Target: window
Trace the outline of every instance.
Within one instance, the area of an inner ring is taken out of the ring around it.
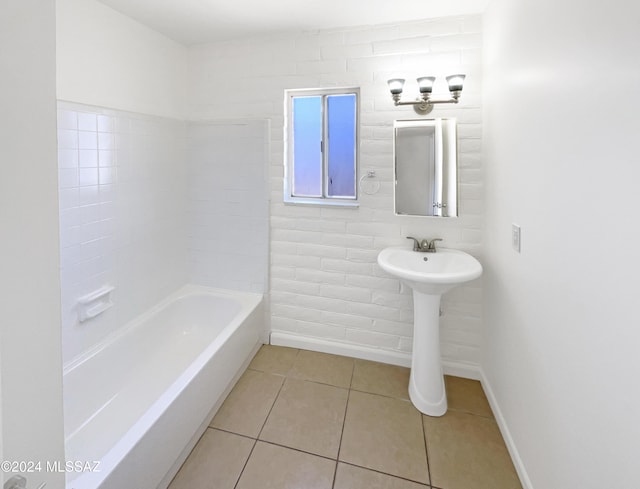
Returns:
[[[284,200],[289,203],[357,206],[358,132],[358,87],[345,89],[291,90],[286,91],[285,137],[286,145],[286,161],[285,165]]]

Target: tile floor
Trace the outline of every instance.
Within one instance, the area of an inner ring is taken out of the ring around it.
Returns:
[[[521,486],[479,382],[446,376],[449,410],[445,416],[436,418],[421,415],[408,400],[409,369],[372,362],[302,350],[265,345],[259,351],[170,485],[169,489],[516,489]]]

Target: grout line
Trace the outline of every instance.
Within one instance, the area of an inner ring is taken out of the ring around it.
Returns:
[[[287,377],[285,376],[283,381],[275,397],[271,407],[260,429],[256,438],[256,439],[260,439],[260,436],[272,412],[282,390],[287,380]]]
[[[353,359],[352,364],[352,370],[350,378],[349,387],[347,388],[351,389],[352,388],[353,380],[355,373],[356,359]]]
[[[245,438],[256,441],[258,439],[253,437],[252,436],[232,431],[223,428],[215,427],[208,426],[208,429],[215,430],[231,434]]]
[[[354,372],[355,364],[355,359],[349,357],[345,357],[341,355],[337,355],[326,353],[320,352],[316,352],[309,350],[304,350],[309,352],[316,353],[320,353],[324,355],[337,356],[347,358],[352,360],[352,367],[349,384],[348,386],[337,385],[326,382],[311,379],[304,377],[299,377],[294,375],[290,375],[293,368],[296,362],[298,357],[303,350],[302,349],[298,349],[298,353],[291,367],[286,375],[287,378],[291,378],[293,380],[297,380],[311,382],[318,384],[345,389],[349,389],[350,388]]]
[[[285,378],[288,377],[284,374],[271,372],[272,371],[258,369],[253,367],[247,367],[246,371],[247,370],[249,370],[255,372],[281,377]]]
[[[255,441],[257,441],[274,446],[283,448],[301,453],[306,454],[317,457],[334,462],[338,461],[334,458],[307,451],[302,449],[285,445],[275,442],[263,439],[259,439]]]
[[[254,443],[244,464],[241,470],[233,487],[236,489],[241,478],[255,449],[258,439],[254,440]]]
[[[430,466],[428,446],[427,441],[426,428],[424,422],[424,417],[425,415],[421,413],[421,419],[420,419],[423,435],[423,439],[425,448],[425,452],[427,464],[427,472],[429,484],[431,485],[432,481],[431,473],[430,472]]]
[[[234,486],[234,489],[236,488],[249,462],[254,451],[261,433],[264,428],[269,417],[286,381],[286,376],[284,376],[282,383],[275,397],[271,407],[255,440],[252,448],[238,477]]]
[[[286,376],[288,378],[289,375],[300,355],[301,350],[299,349],[298,348],[294,359],[289,368],[285,374],[285,378]]]
[[[347,402],[345,403],[345,407],[338,448],[338,450],[332,485],[334,489],[336,481],[338,465],[340,460],[340,453],[342,446],[342,441],[344,434],[344,430],[346,422],[346,417],[348,409],[352,385],[355,372],[356,361],[353,358],[352,363],[352,368],[347,395]]]
[[[336,463],[336,472],[337,470],[337,464],[340,463],[376,473],[403,480],[424,486],[429,487],[429,483],[426,483],[401,476],[364,466],[338,459],[317,454],[297,448],[266,440],[259,439],[254,441],[290,450],[309,455],[331,461]],[[335,483],[335,474],[334,472],[334,485]],[[433,489],[439,489],[434,487]]]
[[[411,402],[409,398],[396,397],[389,395],[364,390],[351,387],[350,389],[353,391],[368,394],[375,395],[386,398],[391,399],[403,401],[407,402]],[[408,385],[407,388],[408,390]]]
[[[344,430],[346,422],[346,417],[348,409],[351,390],[349,388],[347,397],[347,401],[345,404],[345,409],[344,413],[342,426],[339,443],[338,447],[338,451],[336,461],[336,466],[334,472],[332,487],[332,489],[335,485],[337,474],[338,464],[340,460],[340,453],[342,446],[342,441],[344,433]],[[352,377],[353,379],[353,372]]]
[[[494,418],[493,414],[489,415],[485,415],[474,412],[469,410],[458,408],[454,408],[448,407],[448,411],[450,411],[458,413],[471,415],[486,419],[490,419],[495,421],[495,416]]]
[[[425,483],[404,477],[375,469],[369,468],[371,467],[366,467],[349,462],[341,460],[338,462],[354,467],[384,475],[395,478],[421,485],[427,488],[431,487],[429,483]],[[434,487],[433,489],[439,489]]]
[[[286,378],[297,381],[308,382],[316,384],[321,385],[332,387],[345,390],[349,390],[349,387],[340,386],[333,384],[312,380],[306,378],[292,377],[288,377]]]

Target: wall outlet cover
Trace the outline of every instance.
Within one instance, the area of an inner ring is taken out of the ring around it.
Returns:
[[[519,253],[520,253],[521,249],[521,229],[519,225],[513,224],[512,225],[512,248]]]

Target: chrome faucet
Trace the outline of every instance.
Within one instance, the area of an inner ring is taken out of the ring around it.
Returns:
[[[414,243],[413,250],[414,251],[420,252],[423,251],[422,247],[422,243],[417,239],[413,237],[409,236],[405,239],[412,239]],[[426,241],[428,240],[423,240],[423,242]]]
[[[436,246],[436,241],[443,241],[439,238],[435,238],[431,240],[424,239],[420,241],[414,237],[409,236],[405,239],[412,239],[414,243],[413,251],[422,252],[430,252],[434,253],[437,251]]]

